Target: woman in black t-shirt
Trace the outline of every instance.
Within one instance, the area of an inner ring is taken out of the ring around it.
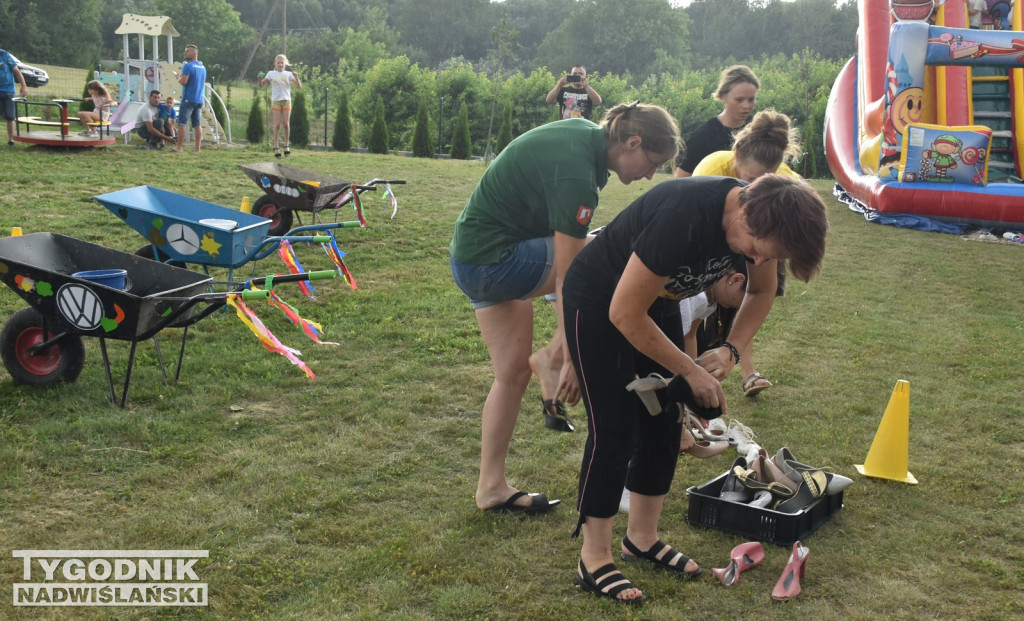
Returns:
[[[696,407],[725,409],[725,398],[718,378],[726,376],[767,315],[772,296],[774,259],[789,258],[792,274],[805,282],[818,271],[824,253],[827,224],[824,202],[803,180],[767,174],[749,185],[725,176],[677,179],[659,184],[631,204],[579,253],[566,275],[562,293],[566,337],[588,415],[589,429],[579,482],[578,523],[585,537],[574,582],[588,591],[624,602],[637,602],[644,596],[613,566],[611,548],[613,522],[623,485],[631,492],[629,523],[622,545],[623,560],[645,560],[683,576],[695,577],[702,571],[697,564],[659,540],[657,527],[665,497],[671,485],[680,448],[681,406],[672,402],[660,416],[650,416],[640,400],[624,388],[632,379],[652,372],[682,377],[691,390]],[[749,285],[730,337],[734,341],[704,354],[699,365],[685,355],[677,300],[705,291],[728,270],[732,259],[742,255],[749,262]]]
[[[724,70],[720,76],[720,81],[714,95],[723,105],[723,111],[697,128],[685,141],[686,148],[679,153],[676,160],[675,177],[689,177],[701,161],[711,153],[731,149],[735,133],[747,124],[755,106],[760,83],[757,77],[750,68],[744,65],[734,65]]]

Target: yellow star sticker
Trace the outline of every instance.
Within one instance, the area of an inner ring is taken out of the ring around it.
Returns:
[[[212,256],[217,256],[220,248],[223,245],[218,243],[214,240],[213,234],[208,232],[205,235],[200,245],[201,249],[205,251]]]

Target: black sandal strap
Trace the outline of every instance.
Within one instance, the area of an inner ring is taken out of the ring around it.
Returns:
[[[695,578],[702,573],[702,567],[693,572],[687,572],[685,568],[691,559],[679,551],[659,540],[645,552],[638,549],[626,536],[622,541],[624,547],[630,552],[631,558],[624,553],[623,559],[629,561],[646,560],[652,563],[656,568],[661,568],[685,576]]]
[[[590,576],[594,586],[602,593],[610,597],[617,599],[618,594],[628,589],[634,589],[635,587],[617,568],[612,562],[594,571]]]
[[[617,568],[612,562],[599,568],[592,573],[588,572],[583,564],[581,559],[578,564],[578,572],[573,581],[586,590],[600,597],[606,597],[619,603],[632,605],[640,603],[647,599],[645,595],[635,598],[619,598],[618,595],[627,590],[636,588]]]

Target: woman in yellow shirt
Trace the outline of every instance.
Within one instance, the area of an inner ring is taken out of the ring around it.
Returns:
[[[693,171],[693,176],[727,176],[741,179],[749,183],[766,173],[775,173],[800,178],[798,174],[791,170],[783,161],[787,156],[796,157],[800,155],[801,148],[798,142],[798,130],[791,127],[789,116],[771,109],[767,109],[757,113],[749,124],[737,134],[731,151],[717,151],[704,158]]]
[[[715,152],[705,157],[694,169],[693,176],[727,176],[750,182],[767,173],[772,173],[801,178],[783,162],[786,157],[797,157],[801,152],[798,130],[791,127],[789,116],[771,109],[767,109],[757,113],[749,124],[737,134],[732,150]],[[754,369],[751,343],[749,351],[741,352],[740,365],[744,377],[742,388],[746,396],[754,396],[773,384]],[[784,292],[784,265],[780,262],[777,271],[776,298]],[[727,331],[727,321],[723,321],[723,339]]]

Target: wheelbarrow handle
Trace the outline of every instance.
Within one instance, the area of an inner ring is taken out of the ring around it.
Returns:
[[[322,270],[307,273],[289,274],[276,275],[265,277],[251,279],[249,282],[259,286],[263,286],[269,278],[274,285],[284,282],[297,282],[311,280],[321,280],[333,278],[337,275],[333,270]]]
[[[266,299],[270,297],[270,290],[242,290],[239,295],[245,301],[257,300],[262,299]]]
[[[335,270],[318,270],[320,271],[308,272],[309,280],[326,280],[336,278],[337,274]]]

